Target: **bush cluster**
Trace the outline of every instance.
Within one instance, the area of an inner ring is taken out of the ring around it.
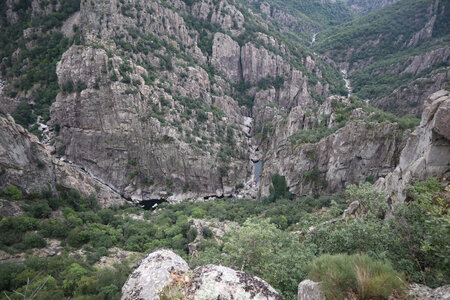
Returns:
[[[163,247],[172,248],[194,267],[208,263],[223,264],[258,276],[267,281],[287,299],[295,299],[298,283],[309,275],[311,279],[326,281],[326,274],[334,274],[323,287],[337,298],[351,288],[362,297],[384,297],[393,290],[401,291],[402,282],[396,272],[403,273],[406,281],[421,282],[433,287],[444,284],[449,277],[448,248],[446,206],[439,182],[431,180],[411,186],[408,191],[411,202],[399,205],[391,219],[383,220],[387,208],[381,194],[374,191],[369,183],[359,187],[353,186],[340,196],[285,198],[288,193],[282,176],[275,176],[273,182],[276,197],[262,201],[222,199],[198,203],[184,202],[173,205],[160,204],[161,211],[146,211],[143,219],[132,217],[136,214],[142,215],[142,211],[136,207],[98,209],[94,197],[84,197],[74,190],[60,190],[60,197],[54,198],[50,190],[43,190],[38,199],[26,200],[26,214],[19,217],[2,219],[0,227],[0,249],[9,253],[18,253],[27,249],[45,247],[47,237],[61,240],[67,254],[52,258],[30,257],[23,266],[0,264],[0,270],[10,270],[8,274],[0,274],[1,289],[7,291],[24,288],[23,279],[43,270],[37,280],[52,276],[52,283],[48,286],[60,297],[86,297],[96,295],[111,299],[120,295],[120,287],[130,270],[124,265],[112,273],[122,279],[103,279],[107,275],[91,267],[113,247],[144,253]],[[188,218],[227,220],[239,223],[239,228],[226,233],[221,244],[217,243],[211,228],[202,227],[197,257],[189,256],[188,246],[198,235],[197,230],[188,226]],[[341,215],[347,202],[360,201],[361,213],[358,218],[320,226],[323,222]],[[50,212],[62,209],[62,216],[57,219],[48,219]],[[65,255],[81,249],[87,254],[85,258]],[[306,232],[312,225],[317,227],[315,231],[306,235],[293,234],[292,230]]]

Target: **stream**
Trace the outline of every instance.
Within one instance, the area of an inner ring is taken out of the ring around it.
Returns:
[[[314,33],[312,37],[311,44],[311,46],[313,46],[316,40],[317,33]]]
[[[346,87],[348,91],[348,93],[347,97],[349,98],[351,95],[351,91],[352,91],[351,87],[350,82],[347,76],[347,70],[343,69],[344,70],[341,70],[342,75],[345,82]]]

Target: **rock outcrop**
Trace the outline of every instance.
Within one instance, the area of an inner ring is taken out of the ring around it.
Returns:
[[[408,287],[406,291],[406,295],[408,296],[408,299],[417,300],[450,300],[450,285],[447,285],[433,289],[421,284],[412,283]],[[320,289],[320,283],[314,282],[310,280],[304,280],[299,284],[298,289],[298,300],[324,300],[326,299],[324,295]],[[356,298],[352,296],[350,296],[344,299],[351,300]]]
[[[17,186],[26,194],[34,192],[39,192],[44,188],[49,188],[56,193],[56,185],[71,189],[77,189],[85,196],[92,194],[97,196],[102,207],[114,206],[124,204],[126,201],[107,186],[96,180],[78,166],[59,160],[51,154],[54,150],[50,147],[40,143],[36,136],[30,133],[21,126],[15,123],[11,116],[7,118],[0,117],[0,189],[4,189],[7,185],[11,184]]]
[[[446,70],[438,70],[434,71],[428,76],[418,78],[410,83],[406,86],[403,86],[396,89],[389,95],[379,99],[375,99],[372,103],[376,106],[384,110],[392,110],[400,114],[405,115],[410,114],[420,116],[423,111],[426,100],[435,92],[447,87],[450,80],[450,67]]]
[[[107,70],[109,63],[114,67],[109,72],[120,76],[120,67],[126,63],[116,56],[109,60],[105,50],[79,47],[74,47],[65,53],[57,69],[61,87],[67,82],[83,82],[88,86],[84,91],[67,94],[59,94],[52,108],[52,122],[59,125],[61,129],[56,144],[68,159],[84,166],[87,170],[126,197],[136,201],[165,198],[170,201],[177,201],[188,198],[230,195],[235,185],[234,180],[244,181],[248,163],[246,155],[247,141],[237,131],[230,128],[227,132],[230,141],[236,141],[235,158],[226,168],[216,161],[223,142],[209,137],[215,133],[222,135],[229,122],[218,114],[213,114],[210,103],[183,97],[184,105],[174,99],[172,95],[155,86],[147,86],[144,82],[146,71],[139,66],[133,65],[129,76],[139,83],[138,89],[121,82],[108,82],[108,77],[101,76],[101,69]],[[198,118],[187,118],[180,115],[188,109]],[[217,106],[225,107],[227,103],[218,97]],[[198,106],[194,112],[188,106],[192,100]],[[242,120],[239,116],[230,115],[230,120]],[[96,82],[102,84],[97,90],[94,86]],[[225,109],[233,114],[235,109]],[[183,91],[189,96],[194,92]],[[202,81],[196,88],[206,83]],[[202,144],[208,145],[208,151]],[[205,79],[209,85],[208,75]],[[195,138],[191,137],[191,133],[195,134]]]
[[[172,282],[174,276],[181,276],[190,269],[189,268],[188,264],[180,257],[170,250],[162,249],[150,254],[141,261],[139,267],[130,275],[122,288],[122,300],[136,300],[140,299],[145,300],[159,299],[158,294],[162,291],[164,287]]]
[[[268,284],[264,281],[256,277],[223,266],[209,265],[202,266],[191,271],[185,261],[170,250],[162,249],[151,253],[146,258],[141,261],[140,265],[129,277],[122,289],[122,300],[132,300],[143,299],[147,300],[160,299],[161,293],[166,293],[171,287],[175,288],[183,295],[183,299],[197,300],[218,299],[244,299],[267,300],[271,299],[278,300],[283,298]]]
[[[0,216],[1,218],[12,217],[17,217],[23,214],[24,212],[23,207],[22,209],[21,205],[14,201],[4,200],[5,199],[0,199]]]
[[[312,94],[315,90],[320,96],[328,96],[330,85],[322,76],[323,66],[319,58],[312,55],[297,58],[309,66],[303,73],[293,67],[291,60],[292,50],[273,36],[256,31],[257,39],[238,39],[237,35],[246,29],[242,26],[244,18],[238,7],[225,1],[202,0],[188,5],[180,1],[170,1],[165,5],[154,2],[139,3],[135,1],[125,4],[119,1],[101,1],[93,6],[88,2],[82,2],[80,9],[80,33],[87,46],[72,46],[63,55],[56,70],[61,90],[51,108],[51,125],[60,128],[55,144],[57,153],[67,160],[75,163],[125,197],[135,202],[163,199],[172,203],[186,199],[205,199],[213,197],[234,196],[238,193],[236,186],[251,181],[253,165],[250,160],[252,153],[252,128],[247,125],[255,112],[242,104],[241,99],[250,105],[253,97],[258,105],[278,104],[288,109],[297,106],[309,106],[313,104]],[[189,21],[185,14],[220,26],[225,32],[201,31]],[[256,85],[277,86],[267,96],[258,94]],[[318,79],[313,86],[308,78],[313,73]],[[206,48],[205,39],[211,40]],[[241,91],[236,84],[244,86]]]
[[[203,300],[210,299],[243,299],[266,300],[272,299],[275,300],[282,300],[281,296],[267,283],[257,277],[249,275],[243,272],[234,270],[223,266],[211,265],[206,265],[196,268],[193,272],[187,294],[187,299]]]
[[[298,288],[298,300],[325,300],[325,296],[324,295],[320,289],[320,283],[315,282],[310,280],[305,280],[301,282],[300,281]]]
[[[344,97],[330,97],[319,108],[316,114],[297,106],[287,113],[282,110],[271,107],[266,107],[264,112],[265,120],[257,119],[257,127],[264,131],[264,127],[271,128],[271,138],[262,136],[260,142],[265,151],[260,179],[260,188],[261,196],[268,195],[272,175],[277,174],[285,176],[290,192],[296,195],[325,192],[334,193],[343,189],[350,184],[361,184],[367,180],[376,179],[385,176],[397,167],[398,157],[403,146],[403,132],[396,123],[381,123],[369,122],[365,120],[369,114],[361,108],[356,108],[347,113],[350,120],[340,129],[336,129],[342,116],[338,112],[338,107],[351,107],[350,100]],[[330,131],[329,135],[316,142],[296,142],[295,134],[315,136],[326,130]]]
[[[450,91],[442,90],[434,94],[427,100],[420,124],[409,137],[406,144],[401,153],[399,163],[393,172],[378,180],[375,185],[377,189],[386,193],[389,203],[393,204],[403,202],[407,197],[406,186],[416,181],[424,180],[431,177],[440,177],[450,171]]]
[[[409,287],[407,291],[408,296],[413,300],[446,300],[450,300],[450,285],[447,285],[433,289],[421,284],[412,283]]]

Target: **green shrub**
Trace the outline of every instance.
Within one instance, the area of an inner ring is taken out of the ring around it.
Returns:
[[[273,202],[275,199],[286,198],[290,198],[291,196],[287,185],[285,176],[282,176],[278,174],[274,174],[271,178],[272,184],[269,189],[271,194],[270,197]]]
[[[214,235],[210,228],[206,226],[202,227],[202,233],[203,237],[209,239],[207,238],[212,238]]]
[[[16,276],[22,272],[25,268],[26,267],[20,264],[4,263],[0,263],[0,289],[1,291],[10,290],[14,289],[17,286],[15,280]]]
[[[52,219],[42,223],[40,233],[42,233],[44,237],[62,238],[60,239],[62,239],[67,237],[69,230],[65,223],[63,222]]]
[[[27,206],[26,210],[32,217],[40,219],[49,217],[52,211],[52,210],[48,204],[47,200],[41,200],[33,203]]]
[[[36,116],[33,112],[31,105],[26,102],[20,102],[16,109],[12,115],[16,123],[20,124],[26,128],[28,128],[28,125],[33,123],[35,122],[37,117]]]
[[[15,218],[12,217],[6,218],[2,220],[2,225],[1,229],[6,231],[9,230],[24,232],[32,230],[36,230],[38,229],[40,224],[39,223],[37,219],[25,216],[24,217],[23,215]]]
[[[89,233],[78,228],[75,228],[70,231],[67,238],[67,242],[72,246],[75,247],[79,247],[84,244],[88,242],[89,242]]]
[[[375,299],[380,298],[387,299],[394,291],[401,293],[404,288],[404,282],[401,275],[395,271],[389,263],[382,261],[377,261],[364,254],[348,255],[344,253],[339,255],[324,255],[314,260],[311,265],[308,277],[315,281],[321,282],[321,288],[327,299],[343,299],[350,293],[356,291],[358,294],[358,299]]]
[[[46,242],[42,236],[40,234],[28,232],[29,233],[26,233],[23,240],[23,244],[25,248],[25,249],[36,248],[42,248],[46,246]]]
[[[198,232],[196,228],[191,228],[187,233],[187,238],[189,242],[193,242],[197,236],[198,234]]]
[[[8,199],[13,200],[17,200],[15,201],[22,200],[23,196],[21,190],[17,187],[13,185],[8,185],[5,189],[2,194]]]
[[[311,248],[300,244],[298,240],[291,234],[277,228],[267,220],[253,218],[247,220],[240,229],[229,233],[225,236],[222,251],[225,255],[217,259],[221,264],[233,267],[264,279],[276,289],[281,292],[284,299],[296,299],[298,283],[304,279],[306,275],[306,263],[310,261],[313,257],[313,252]],[[203,255],[202,251],[199,256]]]

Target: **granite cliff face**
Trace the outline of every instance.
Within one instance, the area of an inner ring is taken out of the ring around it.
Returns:
[[[4,189],[7,185],[12,184],[18,187],[26,193],[41,192],[41,188],[49,188],[55,193],[57,185],[65,188],[78,190],[85,196],[92,194],[97,196],[102,207],[117,206],[125,203],[125,200],[109,188],[93,178],[85,171],[78,167],[55,158],[51,153],[54,149],[39,142],[35,136],[24,130],[22,126],[16,124],[10,116],[7,118],[0,117],[0,189]]]
[[[275,79],[279,82],[273,98],[265,96],[257,102],[277,102],[287,108],[312,105],[313,99],[312,92],[324,98],[332,87],[322,76],[324,63],[306,55],[301,61],[306,67],[304,71],[297,70],[289,61],[293,54],[284,43],[264,33],[257,33],[258,39],[240,44],[234,40],[242,32],[244,19],[240,10],[224,1],[214,4],[201,1],[189,6],[175,0],[166,6],[153,2],[141,7],[136,3],[100,2],[93,7],[91,2],[82,2],[80,10],[80,30],[85,41],[85,46],[73,46],[65,52],[57,66],[58,83],[62,91],[51,108],[52,124],[60,128],[56,142],[57,154],[82,166],[124,197],[135,201],[161,199],[172,201],[236,195],[236,185],[252,181],[253,166],[249,158],[253,155],[252,124],[253,110],[235,99],[243,98],[260,98],[257,86],[264,82],[270,86]],[[211,42],[211,51],[200,49],[201,39],[197,30],[182,13],[190,13],[194,17],[229,31],[204,33]],[[307,79],[312,76],[320,79],[312,86]],[[238,92],[236,85],[244,85],[249,88]],[[93,20],[102,20],[91,27]],[[209,69],[202,64],[210,61]]]
[[[407,185],[417,181],[424,180],[431,177],[437,177],[446,176],[450,170],[450,91],[442,90],[433,94],[426,102],[420,125],[413,131],[401,153],[398,165],[393,172],[378,180],[375,185],[376,188],[386,193],[389,203],[393,204],[404,202],[407,198]]]
[[[5,184],[16,184],[26,192],[37,189],[48,181],[53,188],[57,183],[76,188],[77,172],[88,174],[81,188],[85,194],[90,194],[97,181],[111,193],[135,202],[146,200],[164,200],[175,202],[187,199],[200,200],[223,196],[257,198],[268,195],[272,175],[279,174],[286,177],[290,191],[296,195],[337,192],[352,184],[375,180],[385,176],[397,167],[400,153],[406,141],[399,126],[394,123],[375,121],[377,113],[367,103],[335,94],[349,94],[337,66],[329,58],[317,55],[276,32],[272,18],[290,27],[290,17],[277,11],[276,7],[265,2],[249,1],[253,8],[255,4],[270,18],[266,20],[245,5],[223,0],[130,2],[102,1],[81,1],[79,10],[64,21],[61,28],[65,35],[79,38],[62,55],[56,67],[59,92],[50,110],[50,133],[53,128],[56,136],[44,134],[41,145],[29,135],[26,139],[28,144],[13,147],[30,149],[19,168],[26,169],[32,163],[40,165],[39,170],[31,169],[30,176],[21,186],[18,173],[10,166]],[[406,112],[421,113],[421,100],[448,82],[448,72],[434,71],[431,76],[419,77],[430,68],[449,62],[449,47],[445,46],[412,56],[406,60],[390,66],[390,72],[418,76],[409,86],[397,88],[394,92],[398,107]],[[425,27],[407,39],[401,38],[407,48],[430,38]],[[11,113],[23,95],[10,98],[3,93],[0,107],[4,113]],[[348,72],[355,72],[366,62],[356,60],[351,67],[346,58],[329,52]],[[57,11],[58,7],[41,7],[33,2],[32,13],[37,16]],[[394,107],[391,96],[373,100],[378,106]],[[429,10],[429,18],[438,15],[441,7],[439,1]],[[19,161],[5,155],[3,165],[13,165]],[[349,50],[348,55],[359,54],[365,47]],[[33,107],[33,92],[26,101]],[[409,106],[404,105],[404,95],[411,95],[407,101]],[[26,29],[23,36],[32,36],[31,30]],[[391,1],[380,1],[377,8]],[[47,148],[53,142],[55,150]],[[15,18],[11,10],[10,22]]]
[[[297,106],[284,116],[281,111],[267,109],[264,114],[267,119],[259,127],[272,128],[273,138],[261,137],[261,147],[267,149],[263,164],[263,169],[261,175],[261,195],[268,195],[272,174],[279,174],[285,176],[290,191],[297,195],[325,192],[333,194],[351,184],[360,184],[368,180],[373,180],[386,175],[394,169],[398,160],[399,153],[403,146],[403,133],[396,123],[383,124],[365,121],[372,114],[359,107],[353,109],[350,100],[344,97],[330,97],[319,108],[315,113]],[[340,107],[347,107],[350,120],[344,124],[337,121],[344,116],[336,114]],[[320,136],[321,132],[328,130],[330,134],[320,139],[301,139],[301,135],[308,132],[313,136]],[[300,133],[300,140],[295,139]]]

